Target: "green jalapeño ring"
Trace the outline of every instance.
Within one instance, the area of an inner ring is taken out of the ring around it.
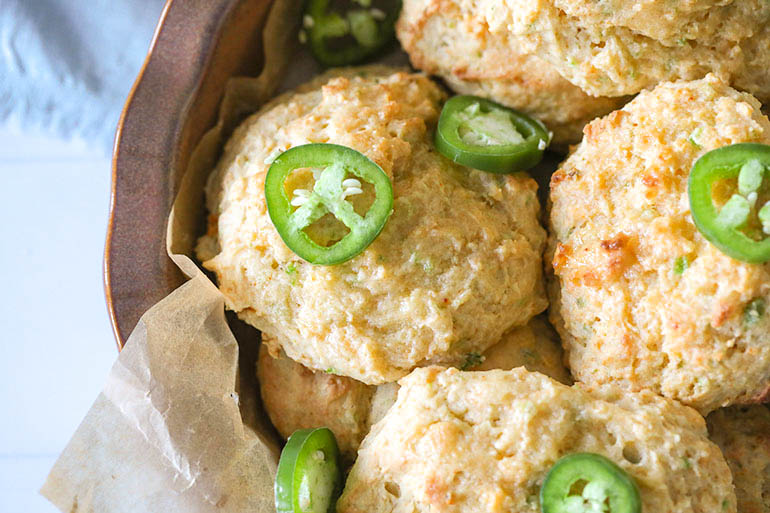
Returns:
[[[566,456],[557,461],[548,473],[542,486],[540,496],[542,513],[589,513],[600,511],[611,513],[641,513],[641,499],[637,485],[630,476],[613,462],[605,457],[595,453],[574,453]]]
[[[707,240],[727,255],[735,259],[751,263],[761,263],[770,261],[770,146],[756,143],[742,143],[715,149],[701,156],[695,163],[690,173],[688,184],[688,193],[691,212],[695,225]],[[728,191],[729,198],[718,208],[714,203],[714,191]]]
[[[276,513],[333,513],[336,500],[340,494],[342,486],[342,475],[339,463],[339,452],[335,437],[328,428],[315,428],[295,431],[289,438],[280,455],[274,488]]]
[[[300,257],[310,263],[321,265],[335,265],[349,260],[366,249],[380,233],[392,212],[393,204],[393,191],[390,179],[378,165],[356,150],[339,145],[315,143],[294,147],[284,152],[275,159],[268,170],[265,182],[265,195],[268,212],[275,228],[287,246]],[[337,242],[327,247],[321,245],[312,240],[304,229],[329,213],[348,228],[349,232]],[[295,169],[313,168],[322,170],[316,180],[312,191],[302,191],[304,195],[289,199],[285,186],[288,177]],[[360,180],[373,185],[375,198],[365,215],[359,215],[345,198],[349,195],[363,192]]]
[[[342,66],[359,63],[381,51],[394,40],[394,27],[401,10],[401,0],[389,0],[380,8],[372,6],[372,0],[349,0],[349,6],[340,13],[331,9],[330,0],[308,0],[303,17],[302,41],[307,38],[311,52],[320,63],[327,67]]]
[[[460,164],[484,171],[495,173],[510,173],[527,170],[540,163],[544,151],[550,142],[550,134],[542,123],[524,114],[479,97],[466,95],[452,97],[446,103],[441,112],[435,137],[435,144],[440,153]]]

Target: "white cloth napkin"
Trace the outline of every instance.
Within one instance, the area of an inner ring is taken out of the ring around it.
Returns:
[[[143,61],[163,6],[163,0],[0,0],[0,123],[50,133],[65,139],[81,139],[94,148],[109,155],[120,112]]]

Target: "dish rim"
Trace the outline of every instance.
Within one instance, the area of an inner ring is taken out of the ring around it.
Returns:
[[[116,208],[118,165],[120,150],[128,112],[135,98],[137,91],[144,79],[147,69],[156,49],[160,34],[168,17],[174,0],[166,0],[154,30],[152,38],[142,64],[123,105],[116,128],[111,157],[111,174],[110,199],[107,228],[105,240],[103,259],[103,284],[106,304],[111,326],[116,343],[119,352],[125,344],[126,339],[123,335],[119,326],[116,312],[112,278],[110,268],[112,260],[111,254],[116,218]]]
[[[105,303],[118,350],[122,349],[138,321],[146,311],[187,280],[168,256],[165,243],[167,219],[189,155],[199,139],[216,120],[220,102],[229,76],[256,73],[262,65],[261,39],[261,29],[271,4],[271,0],[166,0],[160,15],[143,62],[123,106],[116,129],[111,162],[110,202],[102,265]]]

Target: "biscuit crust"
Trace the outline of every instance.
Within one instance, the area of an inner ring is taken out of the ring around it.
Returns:
[[[273,424],[284,439],[288,438],[295,430],[323,426],[328,427],[334,432],[341,452],[346,461],[352,463],[360,443],[372,425],[380,420],[396,400],[398,386],[395,382],[377,386],[367,385],[351,378],[335,375],[332,368],[327,372],[313,371],[290,359],[281,352],[275,357],[270,354],[266,343],[260,349],[257,371],[263,405]],[[562,361],[562,351],[555,333],[542,317],[538,316],[527,325],[510,331],[481,357],[468,362],[482,361],[478,365],[470,366],[468,370],[511,369],[522,365],[531,371],[539,371],[563,383],[570,384],[572,380]]]
[[[690,212],[686,182],[695,159],[715,148],[742,142],[770,143],[770,125],[753,96],[735,91],[712,75],[698,81],[669,83],[643,93],[624,108],[589,124],[583,141],[552,177],[549,249],[546,258],[552,265],[550,318],[562,337],[572,374],[579,381],[593,384],[613,382],[631,390],[648,389],[692,406],[705,414],[723,405],[761,402],[770,383],[770,315],[748,316],[752,301],[770,305],[770,264],[750,264],[731,259],[708,242],[695,227]]]
[[[493,32],[513,33],[521,40],[524,48],[552,64],[564,78],[591,94],[602,96],[613,96],[633,94],[664,81],[698,79],[709,73],[714,73],[737,88],[751,93],[765,103],[770,99],[770,5],[762,0],[717,1],[699,0],[672,3],[665,0],[647,0],[642,2],[617,0],[535,0],[462,0],[482,14]]]
[[[732,473],[739,513],[770,513],[770,410],[765,404],[746,407],[733,407],[717,410],[706,418],[711,440],[715,442],[723,452]]]
[[[433,367],[418,369],[401,380],[397,402],[365,438],[336,509],[341,513],[412,512],[540,512],[538,492],[548,470],[562,456],[580,451],[603,454],[624,469],[639,485],[644,511],[690,513],[736,512],[736,503],[728,467],[718,447],[708,440],[705,422],[695,410],[649,392],[631,393],[612,387],[565,386],[545,376],[519,368],[509,371],[464,372]]]
[[[330,368],[371,385],[395,381],[416,366],[432,363],[461,364],[469,352],[483,352],[512,328],[523,325],[546,307],[541,265],[546,233],[539,223],[535,181],[525,175],[495,175],[459,166],[434,151],[433,133],[445,95],[439,87],[423,75],[372,67],[333,71],[294,92],[277,98],[242,124],[234,133],[207,186],[209,233],[198,242],[198,255],[207,269],[215,272],[228,308],[267,335],[275,351],[279,346],[293,359],[316,371]],[[336,266],[316,266],[301,260],[285,246],[266,212],[263,184],[271,157],[289,147],[312,142],[336,143],[356,149],[380,165],[394,185],[394,211],[380,235],[362,254]]]
[[[591,96],[562,77],[551,64],[524,50],[522,43],[513,34],[503,31],[491,33],[485,20],[472,10],[464,9],[462,2],[454,0],[406,0],[396,27],[397,36],[404,50],[408,53],[413,66],[428,73],[440,76],[456,93],[476,95],[490,99],[539,119],[553,132],[553,143],[560,147],[579,142],[583,128],[589,121],[621,107],[629,98],[625,97],[615,98]]]

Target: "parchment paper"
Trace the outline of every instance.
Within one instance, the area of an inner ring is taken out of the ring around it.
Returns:
[[[264,490],[272,488],[278,452],[276,441],[262,434],[242,419],[255,416],[253,400],[246,406],[253,411],[240,412],[239,396],[256,392],[238,385],[238,346],[225,320],[223,299],[217,289],[201,274],[192,279],[148,311],[141,319],[112,369],[104,388],[52,470],[42,490],[43,494],[64,512],[236,512],[273,510],[273,497]]]
[[[168,254],[191,279],[145,313],[132,333],[108,377],[107,383],[50,473],[41,493],[64,512],[274,512],[273,485],[280,443],[259,405],[254,363],[259,339],[256,331],[242,338],[240,348],[226,321],[223,297],[190,257],[202,215],[203,185],[217,158],[224,140],[245,114],[253,112],[276,92],[295,46],[297,28],[300,18],[300,0],[275,0],[264,29],[265,67],[259,78],[236,77],[228,83],[217,125],[204,135],[193,154],[169,219]]]

